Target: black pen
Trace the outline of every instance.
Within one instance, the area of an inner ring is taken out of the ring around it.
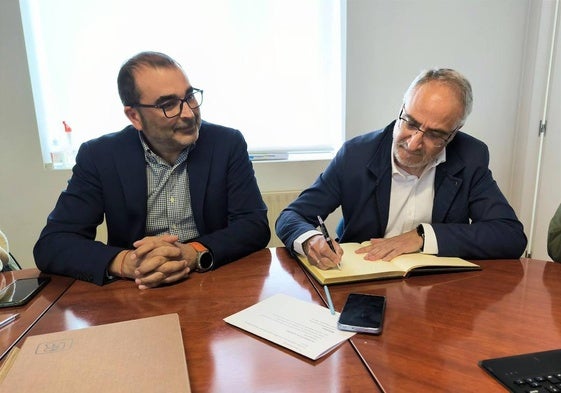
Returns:
[[[322,233],[324,238],[333,252],[336,253],[333,243],[330,237],[324,222],[320,216],[319,215],[317,216],[319,223],[320,229]],[[339,264],[338,262],[337,266],[340,271],[341,269],[340,262]]]

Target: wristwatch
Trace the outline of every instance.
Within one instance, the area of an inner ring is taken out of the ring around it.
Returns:
[[[196,250],[197,254],[196,265],[196,272],[205,272],[209,270],[213,267],[214,263],[213,257],[211,253],[205,246],[198,242],[189,242],[188,244],[192,246]]]
[[[420,251],[423,251],[425,242],[425,237],[424,228],[422,224],[419,224],[416,229],[417,230],[417,234],[421,237],[422,241],[422,244],[420,248]]]

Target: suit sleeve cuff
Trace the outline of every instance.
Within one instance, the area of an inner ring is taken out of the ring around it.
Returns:
[[[311,230],[306,232],[301,235],[294,241],[293,246],[293,250],[301,255],[305,255],[303,248],[303,243],[307,240],[313,236],[320,234],[321,236],[321,232],[316,230]]]
[[[421,224],[423,227],[425,236],[423,249],[421,252],[425,254],[429,254],[436,255],[438,254],[438,245],[436,237],[434,230],[430,224]]]

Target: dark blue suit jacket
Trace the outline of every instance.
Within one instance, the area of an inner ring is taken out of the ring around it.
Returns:
[[[109,134],[82,144],[76,158],[76,164],[66,190],[62,192],[34,248],[34,255],[37,266],[41,271],[71,276],[100,284],[106,281],[105,274],[108,263],[123,249],[131,249],[133,242],[144,237],[147,212],[147,188],[145,155],[135,127],[129,126],[120,132]],[[195,222],[200,235],[198,240],[213,252],[216,267],[237,259],[266,246],[270,238],[266,207],[261,197],[247,152],[247,146],[241,133],[236,130],[203,122],[195,148],[189,153],[188,160],[190,195]],[[108,240],[107,245],[94,241],[97,227],[106,219]]]
[[[493,178],[488,166],[489,154],[487,146],[482,142],[459,131],[454,139],[446,148],[446,161],[437,166],[434,186],[435,192],[431,224],[435,231],[440,255],[476,259],[519,258],[525,249],[527,240],[521,224]],[[388,221],[391,185],[391,154],[393,122],[384,129],[357,137],[345,143],[331,163],[310,188],[306,190],[282,212],[276,223],[276,232],[287,247],[291,248],[295,239],[302,234],[317,227],[317,215],[325,217],[341,205],[344,225],[339,241],[344,242],[360,242],[384,236]]]

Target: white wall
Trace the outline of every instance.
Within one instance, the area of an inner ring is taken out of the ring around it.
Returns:
[[[526,232],[532,242],[527,249],[533,258],[550,260],[546,248],[548,224],[561,200],[561,184],[560,180],[561,158],[559,151],[561,144],[561,114],[558,110],[561,106],[561,76],[558,71],[561,60],[561,33],[558,21],[556,38],[553,40],[555,8],[558,1],[547,0],[538,2],[532,2],[529,14],[531,22],[527,37],[528,41],[524,58],[524,76],[521,90],[519,112],[517,120],[517,141],[513,163],[514,174],[512,188],[516,191],[513,195],[514,204],[519,207],[520,216],[526,226]],[[539,137],[539,121],[546,121],[547,126],[544,138]],[[550,54],[552,55],[551,78],[548,84],[548,74]],[[534,204],[536,209],[533,218]]]
[[[423,1],[349,0],[347,87],[347,128],[350,135],[360,134],[369,129],[382,127],[397,116],[401,105],[403,93],[413,78],[422,70],[434,66],[454,68],[463,73],[471,82],[474,94],[474,109],[463,130],[485,141],[490,147],[493,172],[503,190],[508,192],[512,158],[513,141],[512,134],[515,124],[526,21],[527,1],[517,0],[427,0]]]
[[[347,137],[385,126],[397,115],[404,90],[412,79],[421,69],[432,66],[456,67],[472,81],[475,96],[474,111],[463,129],[488,143],[491,153],[491,167],[499,184],[518,212],[528,202],[518,197],[522,189],[517,177],[520,167],[533,166],[532,162],[520,162],[520,155],[514,156],[515,148],[528,145],[518,139],[520,118],[519,107],[523,104],[526,116],[530,118],[531,105],[519,98],[535,88],[534,62],[529,65],[525,55],[533,50],[538,40],[536,24],[541,23],[541,7],[535,7],[536,1],[522,0],[348,0],[347,85]],[[33,266],[31,249],[69,175],[69,171],[50,171],[43,169],[33,108],[33,102],[17,0],[3,0],[0,4],[0,147],[0,201],[0,226],[10,237],[12,250],[25,267]],[[310,184],[326,165],[325,161],[311,162],[259,163],[254,164],[260,188],[264,191],[300,189]],[[92,107],[92,116],[100,115]]]
[[[17,0],[7,0],[0,3],[0,166],[0,199],[2,208],[0,210],[0,225],[9,238],[11,250],[22,265],[30,267],[34,265],[31,249],[45,221],[46,217],[64,184],[67,174],[44,170],[40,150],[34,111],[32,94],[27,66],[23,35]]]

